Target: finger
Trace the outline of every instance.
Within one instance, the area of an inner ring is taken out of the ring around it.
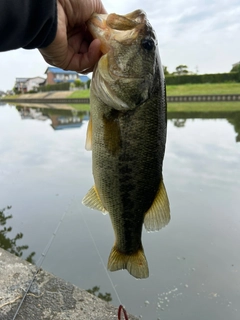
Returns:
[[[72,57],[69,64],[68,63],[67,69],[76,71],[82,73],[84,73],[92,71],[95,65],[98,61],[101,55],[100,46],[100,42],[98,39],[94,39],[89,46],[88,51],[84,53],[75,53]]]
[[[104,7],[104,6],[100,0],[99,7],[99,8],[95,11],[102,14],[106,14],[107,12],[105,8]]]

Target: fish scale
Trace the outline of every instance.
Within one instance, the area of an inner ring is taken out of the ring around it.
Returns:
[[[109,213],[114,231],[115,237],[115,242],[109,257],[108,268],[112,271],[127,269],[130,274],[137,278],[145,278],[149,276],[148,266],[141,240],[143,223],[148,231],[158,230],[168,224],[170,217],[169,203],[162,176],[162,169],[166,139],[166,106],[165,83],[158,51],[156,36],[143,11],[138,10],[124,16],[114,14],[104,15],[94,14],[88,23],[88,27],[94,38],[100,39],[103,54],[94,70],[91,85],[90,102],[91,106],[86,145],[88,150],[92,149],[92,168],[95,185],[83,199],[83,203],[88,207]]]

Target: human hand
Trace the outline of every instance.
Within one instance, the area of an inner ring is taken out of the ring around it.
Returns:
[[[91,72],[101,55],[100,48],[100,41],[97,39],[94,40],[88,31],[85,23],[90,17],[93,12],[102,13],[106,13],[101,0],[57,0],[57,12],[58,22],[56,35],[54,40],[48,47],[39,49],[40,52],[43,56],[46,62],[57,67],[67,70],[71,70],[82,73],[86,73]]]

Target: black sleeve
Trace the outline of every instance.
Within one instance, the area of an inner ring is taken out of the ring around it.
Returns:
[[[21,47],[26,49],[41,48],[48,46],[55,38],[57,26],[57,9],[56,0],[0,0],[0,51],[5,51],[13,49],[21,48]]]

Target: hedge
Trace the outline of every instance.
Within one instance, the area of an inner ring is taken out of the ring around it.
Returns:
[[[240,82],[240,72],[233,72],[229,73],[210,74],[196,75],[191,75],[171,76],[165,76],[167,86],[168,85],[174,85],[192,83],[192,84],[209,83],[214,83],[235,82]]]
[[[51,85],[40,86],[38,91],[40,92],[53,91],[68,91],[70,87],[70,82],[64,82],[62,83]]]

